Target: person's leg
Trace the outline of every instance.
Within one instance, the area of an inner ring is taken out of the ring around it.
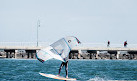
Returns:
[[[65,64],[65,68],[66,74],[66,78],[68,78],[68,60]]]
[[[64,62],[62,62],[62,64],[60,66],[58,76],[60,75],[61,70],[64,65]]]

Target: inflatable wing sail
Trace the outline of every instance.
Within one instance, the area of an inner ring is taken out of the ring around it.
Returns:
[[[45,49],[41,49],[36,55],[37,59],[42,62],[46,61],[50,59],[56,59],[62,61],[64,61],[64,58],[67,58],[69,54],[69,53],[73,47],[78,46],[76,45],[80,44],[80,42],[76,37],[72,36],[68,36],[68,37],[63,38],[57,41],[46,48]]]

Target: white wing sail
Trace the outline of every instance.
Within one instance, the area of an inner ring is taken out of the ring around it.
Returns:
[[[40,50],[36,55],[37,59],[43,63],[43,62],[48,60],[51,59],[56,59],[62,61],[63,61],[62,57],[61,56],[57,54],[52,52],[53,48],[50,46],[48,46],[48,47]]]
[[[48,47],[44,49],[41,49],[36,55],[37,59],[42,62],[46,61],[50,59],[56,59],[62,61],[66,61],[63,59],[68,58],[69,53],[73,47],[78,45],[80,42],[76,37],[70,36],[68,37],[66,37],[59,40],[52,44]]]

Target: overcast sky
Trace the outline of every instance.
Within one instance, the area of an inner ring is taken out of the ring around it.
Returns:
[[[129,43],[136,44],[137,44],[137,36],[136,38],[137,32],[137,0],[0,0],[0,42],[34,42],[36,41],[37,27],[37,23],[38,19],[39,19],[41,23],[41,27],[39,29],[39,41],[46,42],[53,42],[63,37],[68,36],[76,36],[81,42],[88,43],[104,43],[110,40],[110,42],[119,44],[124,42],[126,39]]]

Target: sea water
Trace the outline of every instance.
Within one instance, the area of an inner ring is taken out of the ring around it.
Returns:
[[[68,64],[69,70],[69,77],[78,79],[78,81],[100,81],[117,80],[137,80],[137,60],[69,60],[69,66]],[[28,60],[10,59],[0,59],[0,81],[59,81],[57,80],[56,80],[44,77],[38,74],[41,72],[42,73],[52,74],[56,75],[58,74],[58,70],[60,66],[61,62],[56,60],[52,60],[42,63],[37,60]],[[64,67],[61,71],[61,76],[65,76],[65,72]]]

